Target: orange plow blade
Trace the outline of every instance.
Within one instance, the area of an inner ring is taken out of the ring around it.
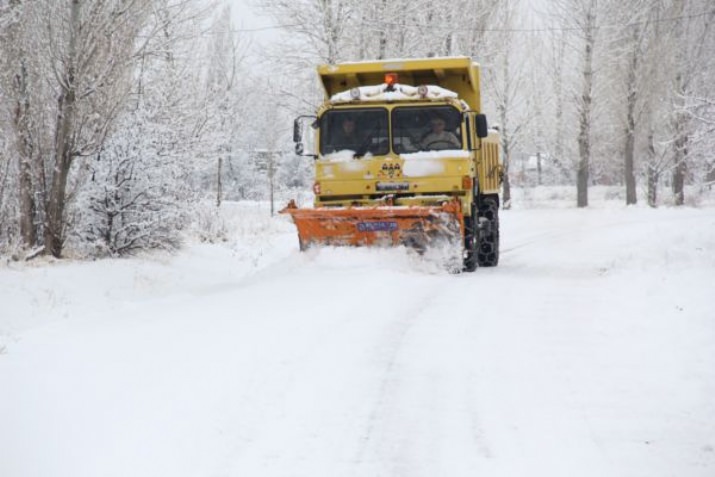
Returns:
[[[313,245],[352,246],[387,246],[404,245],[423,251],[435,240],[446,239],[453,240],[462,238],[464,227],[461,205],[456,199],[437,206],[389,206],[299,209],[292,200],[280,213],[290,214],[298,230],[301,251]]]

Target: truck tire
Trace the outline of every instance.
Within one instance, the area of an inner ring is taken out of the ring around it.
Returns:
[[[476,210],[473,204],[472,206],[472,214],[468,217],[464,217],[465,234],[464,241],[465,254],[463,264],[463,271],[468,272],[473,272],[478,268],[477,254],[478,250],[477,243],[478,242],[475,224],[476,224]]]
[[[498,265],[499,257],[499,239],[498,198],[489,196],[482,199],[479,204],[479,211],[478,216],[483,225],[479,233],[477,258],[478,266],[483,267],[492,267]]]

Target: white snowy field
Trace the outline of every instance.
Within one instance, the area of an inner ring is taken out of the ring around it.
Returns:
[[[0,265],[0,476],[307,476],[712,477],[715,473],[715,206],[652,209],[596,200],[591,208],[579,211],[545,195],[540,201],[522,193],[501,217],[502,255],[499,267],[452,276],[402,250],[328,249],[299,254],[294,228],[284,217],[268,218],[265,205],[245,204],[230,208],[230,238],[226,243],[191,245],[177,255],[79,263],[38,261]]]

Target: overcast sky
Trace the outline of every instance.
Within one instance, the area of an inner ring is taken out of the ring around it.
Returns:
[[[247,30],[241,33],[241,34],[250,39],[255,43],[263,44],[269,42],[277,36],[277,29],[270,29],[274,24],[270,18],[258,14],[258,10],[255,6],[256,0],[228,0],[231,5],[234,27],[239,30]]]

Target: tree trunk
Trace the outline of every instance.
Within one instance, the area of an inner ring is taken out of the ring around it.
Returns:
[[[80,26],[80,0],[72,0],[70,8],[69,40],[65,66],[66,70],[63,79],[62,89],[58,102],[54,159],[54,168],[52,172],[51,188],[48,196],[45,230],[45,252],[59,258],[61,256],[64,240],[64,215],[66,203],[66,190],[68,177],[74,155],[73,126],[75,115],[76,91],[76,72],[77,38]]]
[[[624,167],[624,176],[626,188],[626,205],[637,204],[636,185],[634,170],[635,136],[636,131],[635,114],[637,97],[636,86],[636,75],[638,67],[638,54],[637,47],[638,43],[639,27],[633,27],[632,50],[631,60],[628,70],[627,91],[627,112],[625,138],[625,147],[624,156],[625,160]]]
[[[657,167],[656,162],[653,130],[648,136],[648,156],[647,179],[647,197],[648,205],[653,208],[657,207],[657,188],[660,174]]]
[[[221,207],[222,197],[222,174],[223,158],[219,156],[218,160],[217,175],[217,196],[216,203],[217,207]]]
[[[327,55],[326,62],[329,64],[335,64],[338,60],[338,43],[340,35],[338,21],[339,23],[338,14],[339,16],[341,6],[334,3],[333,0],[325,0],[323,4],[323,24],[327,46]]]
[[[542,167],[541,152],[537,152],[536,159],[537,157],[537,185],[542,185]]]
[[[657,169],[654,165],[650,164],[647,170],[647,183],[648,205],[653,208],[657,207],[657,188],[658,184],[659,176]]]
[[[679,206],[684,205],[684,188],[686,172],[687,168],[686,164],[687,156],[687,136],[679,127],[676,128],[677,134],[674,145],[675,149],[674,160],[674,166],[672,180],[672,186],[674,202],[674,205]]]
[[[563,164],[564,158],[564,116],[563,71],[563,66],[565,54],[565,47],[566,43],[563,32],[558,44],[557,59],[554,70],[554,84],[556,99],[556,104],[555,108],[556,120],[555,145],[554,144],[555,157],[559,164]],[[570,177],[570,167],[568,171],[565,166],[561,166],[561,169],[568,172],[568,177]]]
[[[674,132],[673,152],[672,187],[674,205],[679,206],[684,205],[684,189],[687,163],[688,143],[688,128],[687,124],[688,118],[684,111],[686,107],[684,98],[686,94],[682,74],[676,75],[677,94],[674,101],[676,114],[674,115],[673,134]]]
[[[448,31],[445,38],[445,56],[449,56],[453,55],[454,45],[454,32]],[[452,24],[452,17],[451,10],[447,9],[447,13],[446,22],[448,25]]]
[[[689,76],[694,73],[688,71],[693,67],[688,62],[687,53],[688,37],[685,27],[685,19],[675,23],[674,28],[676,51],[676,64],[675,68],[673,108],[674,113],[672,129],[674,137],[673,144],[673,155],[672,188],[674,205],[679,206],[684,205],[684,189],[686,170],[688,134],[688,117],[686,111],[686,99],[688,91]],[[674,4],[674,12],[677,18],[682,17],[686,11],[686,0],[677,0]]]
[[[504,171],[503,182],[502,186],[503,188],[502,207],[505,211],[511,208],[511,191],[509,175],[509,161],[505,159],[504,164]]]
[[[511,37],[508,32],[504,42],[504,50],[502,54],[502,76],[501,80],[502,84],[502,98],[500,98],[498,108],[501,125],[501,136],[503,157],[504,177],[502,185],[502,193],[503,191],[502,203],[505,210],[510,209],[511,205],[511,190],[509,178],[509,173],[513,139],[509,127],[509,122],[511,105],[510,88],[510,83],[513,79],[510,59],[511,47]],[[509,18],[510,12],[510,6],[508,0],[504,6],[507,18]]]
[[[18,156],[19,160],[19,170],[20,178],[19,184],[20,188],[19,192],[21,217],[20,218],[20,226],[21,234],[24,245],[31,248],[37,246],[37,231],[35,227],[34,220],[36,210],[36,206],[33,194],[34,190],[32,178],[32,169],[29,157]]]
[[[386,58],[387,44],[387,27],[383,22],[383,26],[378,33],[379,37],[378,48],[378,54],[377,59],[381,60]],[[387,0],[383,0],[381,7],[380,17],[376,20],[378,24],[385,21],[385,16],[387,12]]]
[[[45,242],[46,252],[58,258],[61,256],[64,240],[64,214],[66,203],[66,188],[72,157],[71,145],[66,141],[58,137],[59,143],[56,147],[55,166],[53,172],[50,191],[47,206],[45,230]],[[70,107],[64,107],[67,119],[59,120],[58,130],[64,135],[69,135],[69,127],[67,123],[73,115]]]
[[[270,216],[274,216],[274,184],[275,168],[274,157],[276,153],[272,148],[269,153],[268,160],[268,166],[269,188],[270,212]]]
[[[30,248],[37,245],[37,236],[34,220],[36,209],[34,194],[32,161],[35,153],[31,128],[32,126],[28,85],[27,54],[22,22],[25,20],[22,10],[23,6],[21,0],[9,0],[10,16],[18,11],[18,18],[8,26],[0,40],[7,43],[3,47],[2,55],[7,55],[7,64],[14,72],[7,92],[11,93],[8,98],[13,106],[12,117],[13,138],[18,162],[18,196],[20,212],[19,222],[21,238],[24,246]]]
[[[511,203],[511,190],[509,177],[511,150],[511,139],[507,126],[506,105],[504,104],[501,116],[502,124],[502,128],[501,132],[502,136],[502,152],[504,177],[502,185],[502,193],[503,195],[502,200],[503,208],[506,210],[510,209]]]
[[[626,138],[625,159],[624,170],[626,190],[626,205],[637,204],[636,185],[634,170],[634,146],[635,140],[633,131],[626,131]]]
[[[588,207],[588,191],[589,169],[589,162],[590,148],[588,143],[579,139],[579,143],[580,159],[577,172],[577,207]]]
[[[578,138],[579,150],[579,160],[577,174],[577,207],[588,207],[588,188],[591,148],[590,134],[591,130],[591,117],[593,73],[593,50],[595,42],[594,33],[596,0],[592,0],[587,15],[585,30],[585,51],[583,75],[583,88],[579,114],[580,118],[580,129]]]
[[[34,153],[30,130],[31,126],[30,116],[30,105],[27,86],[27,71],[25,63],[24,52],[21,48],[20,55],[20,64],[19,71],[15,78],[15,85],[17,89],[17,102],[16,100],[14,122],[18,156],[19,176],[20,225],[21,235],[24,245],[31,248],[37,246],[37,235],[34,220],[36,209],[34,197],[32,162]]]

